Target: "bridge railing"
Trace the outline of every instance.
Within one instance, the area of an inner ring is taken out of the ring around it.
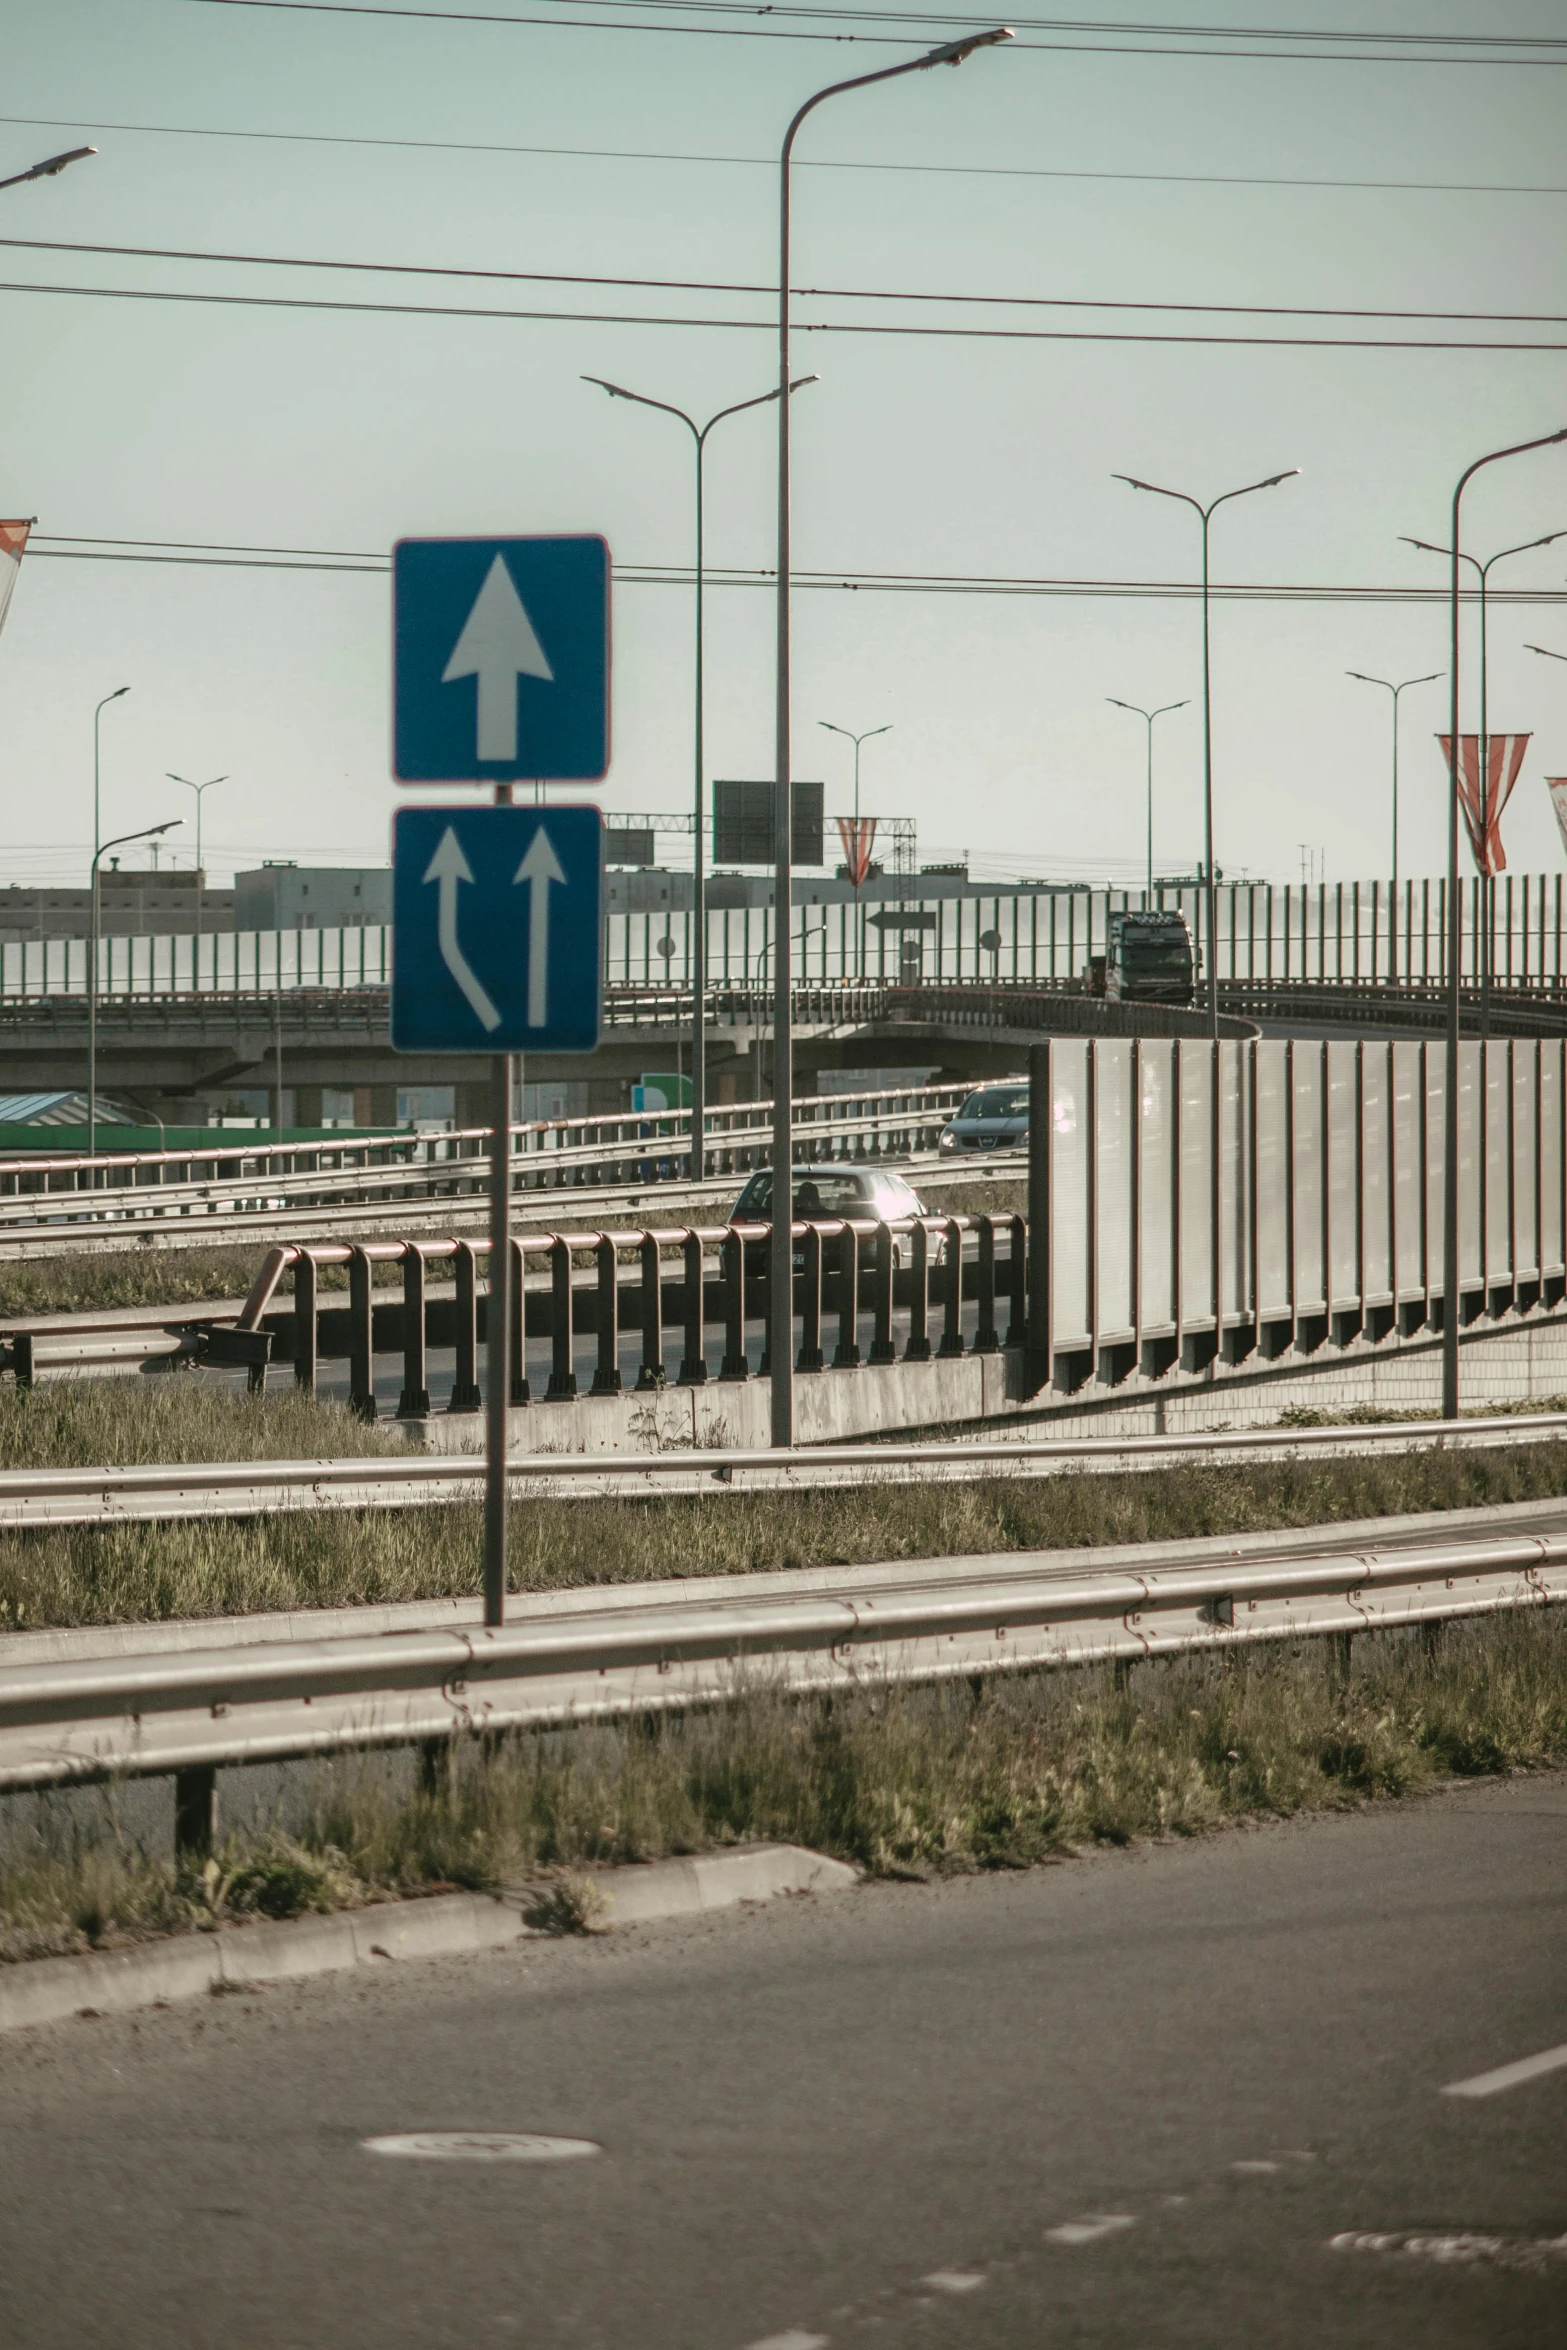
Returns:
[[[70,1219],[139,1221],[333,1204],[482,1198],[489,1180],[490,1133],[476,1130],[304,1143],[50,1158],[38,1152],[0,1161],[0,1231]],[[533,1122],[512,1129],[513,1185],[518,1193],[691,1179],[689,1109]],[[793,1107],[795,1158],[904,1158],[930,1150],[969,1089],[965,1084],[803,1097]],[[712,1107],[706,1115],[706,1173],[715,1177],[741,1174],[769,1160],[772,1106],[765,1101]]]
[[[915,878],[903,898],[802,905],[791,909],[792,965],[797,984],[823,987],[909,983],[1075,988],[1090,957],[1104,952],[1110,914],[1155,905],[1182,911],[1208,969],[1205,892],[1193,882],[1158,884],[1152,893],[1111,889],[1013,888],[963,898],[921,895]],[[1310,886],[1225,881],[1217,891],[1217,971],[1222,979],[1289,983],[1442,983],[1448,965],[1446,880],[1368,880]],[[203,936],[104,937],[98,947],[98,991],[101,999],[266,998],[309,992],[378,996],[391,981],[391,929],[370,924],[361,928],[210,933]],[[1486,888],[1474,878],[1460,883],[1461,976],[1478,982],[1488,967],[1494,987],[1560,991],[1563,984],[1563,875],[1506,874]],[[688,989],[694,958],[694,916],[688,911],[609,915],[605,927],[604,980],[622,999]],[[0,942],[0,1006],[78,1000],[86,994],[88,941],[75,938]],[[772,965],[772,909],[710,907],[705,921],[708,983],[742,1000],[757,993]]]

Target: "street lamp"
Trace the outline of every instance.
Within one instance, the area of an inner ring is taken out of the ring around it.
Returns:
[[[1106,697],[1110,704],[1143,717],[1147,727],[1147,766],[1146,845],[1147,864],[1146,897],[1151,900],[1153,891],[1153,724],[1157,717],[1189,705],[1185,700],[1150,711],[1128,704],[1116,697]]]
[[[1567,653],[1528,644],[1525,648],[1543,657],[1553,658],[1567,663]]]
[[[92,1160],[96,1154],[96,1040],[99,873],[101,858],[111,850],[139,840],[155,838],[178,826],[183,820],[175,819],[122,836],[117,836],[95,849],[90,872],[89,949],[87,972],[89,1027],[87,1109],[87,1157]]]
[[[778,404],[778,441],[774,827],[775,869],[774,1095],[772,1128],[773,1210],[769,1256],[769,1293],[772,1301],[771,1386],[771,1441],[777,1447],[792,1444],[792,1167],[791,898],[792,892],[790,650],[790,402],[782,395]],[[821,88],[795,110],[780,149],[779,391],[786,395],[790,383],[791,167],[795,139],[808,116],[828,99],[938,65],[958,66],[978,50],[1013,38],[1008,28],[998,26],[939,46],[918,57]]]
[[[1479,834],[1482,845],[1486,844],[1489,790],[1489,745],[1487,688],[1488,615],[1487,607],[1488,573],[1495,564],[1514,555],[1538,549],[1567,535],[1567,531],[1559,530],[1499,551],[1483,561],[1454,546],[1445,547],[1400,533],[1403,542],[1423,551],[1470,564],[1479,580],[1480,652],[1479,796]],[[1494,878],[1482,870],[1479,876],[1485,912],[1483,928],[1481,983],[1481,1033],[1488,1034],[1495,902]]]
[[[819,726],[852,741],[854,748],[853,808],[855,870],[853,878],[857,916],[861,913],[861,884],[858,874],[860,859],[859,823],[860,819],[860,748],[863,742],[893,730],[892,723],[856,734],[831,722],[818,720]],[[857,918],[856,951],[859,964],[859,977],[864,975],[863,935]]]
[[[1444,673],[1430,673],[1422,677],[1397,683],[1369,676],[1364,673],[1349,671],[1348,675],[1358,681],[1371,683],[1389,691],[1393,699],[1392,736],[1391,839],[1392,854],[1389,935],[1389,979],[1392,984],[1397,978],[1398,793],[1398,703],[1401,692],[1421,683],[1437,681]],[[1375,961],[1375,942],[1373,938],[1373,972]]]
[[[227,774],[198,783],[166,771],[167,778],[193,790],[197,798],[196,837],[195,849],[196,865],[196,935],[195,939],[196,981],[199,992],[200,980],[200,940],[202,933],[202,920],[204,889],[204,871],[202,851],[202,796],[206,790],[228,779]]]
[[[586,375],[581,379],[605,390],[608,395],[669,414],[684,424],[693,436],[695,460],[695,599],[694,756],[695,786],[694,913],[692,1077],[690,1173],[696,1180],[705,1176],[706,1069],[705,1064],[705,871],[704,859],[705,789],[704,716],[704,462],[708,435],[725,418],[779,399],[779,389],[723,408],[700,427],[691,416],[673,404],[651,398],[604,379]],[[814,374],[797,379],[788,386],[790,393],[820,379]]]
[[[55,155],[5,179],[0,179],[0,188],[11,187],[59,174],[71,164],[96,154],[98,150],[91,146],[84,146]]]
[[[1202,689],[1204,741],[1204,796],[1206,911],[1210,1029],[1214,1043],[1218,1038],[1218,1002],[1217,907],[1214,859],[1211,723],[1210,625],[1210,519],[1220,505],[1259,490],[1273,487],[1299,474],[1300,468],[1289,468],[1279,474],[1220,495],[1205,506],[1198,499],[1186,493],[1120,474],[1112,476],[1138,490],[1171,498],[1188,505],[1200,516],[1202,536]]]
[[[1444,1107],[1443,1346],[1443,1418],[1457,1419],[1459,1407],[1459,1102],[1460,974],[1461,924],[1458,900],[1459,846],[1460,702],[1459,583],[1462,554],[1460,524],[1462,495],[1473,475],[1489,464],[1567,440],[1567,427],[1550,434],[1490,453],[1474,461],[1458,479],[1453,495],[1450,558],[1450,784],[1448,870],[1448,991]]]

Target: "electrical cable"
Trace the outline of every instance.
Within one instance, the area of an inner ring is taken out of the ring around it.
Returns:
[[[282,569],[387,576],[390,557],[369,551],[270,547],[240,542],[185,542],[42,533],[34,529],[28,543],[27,558],[190,564],[197,567]],[[794,569],[790,575],[797,586],[855,592],[1165,598],[1200,597],[1200,583],[1168,580],[1099,580],[1087,578]],[[1238,601],[1447,604],[1449,587],[1270,582],[1214,583],[1214,598]],[[690,587],[695,571],[686,565],[621,562],[614,569],[622,584]],[[713,587],[771,588],[777,575],[771,569],[706,564],[704,582]],[[1490,589],[1487,605],[1555,606],[1567,603],[1567,589]],[[1462,601],[1478,602],[1478,587],[1461,591]]]
[[[435,140],[202,126],[89,121],[0,115],[0,123],[24,127],[145,136],[203,138],[423,152],[639,162],[753,169],[776,173],[777,157],[492,142]],[[1006,178],[1209,187],[1270,187],[1325,191],[1449,193],[1465,195],[1567,196],[1567,185],[1511,183],[1426,182],[1261,175],[1094,171],[1039,167],[809,158],[796,158],[794,170],[991,178]]]
[[[215,264],[402,276],[437,276],[479,281],[582,286],[619,289],[753,295],[776,299],[775,286],[747,281],[687,281],[653,277],[609,276],[436,264],[419,264],[89,243],[0,236],[0,248]],[[1292,318],[1341,318],[1439,323],[1567,325],[1567,314],[1491,313],[1280,305],[1134,301],[1104,298],[803,286],[792,288],[792,299],[888,301],[918,304]]]
[[[1567,351],[1567,342],[1449,338],[1248,335],[1081,329],[902,324],[864,321],[810,321],[796,318],[792,330],[801,334],[1034,342],[1094,343],[1278,349],[1347,349],[1424,352],[1529,353]],[[0,293],[341,314],[606,325],[774,333],[777,325],[771,320],[496,308],[481,306],[348,301],[329,297],[256,295],[141,288],[87,286],[0,280]]]
[[[909,47],[910,35],[781,29],[764,31],[760,26],[664,24],[392,6],[366,0],[190,0],[190,4],[283,12],[484,25],[656,35]],[[1453,55],[1384,54],[1361,48],[1301,51],[1134,44],[1128,40],[1107,42],[1023,40],[1013,42],[1015,50],[1086,55],[1183,57],[1347,64],[1482,66],[1509,68],[1567,65],[1567,59],[1553,56],[1504,57]],[[1343,41],[1372,41],[1379,36],[1344,34]],[[1260,37],[1247,32],[1232,36],[1215,32],[1212,39]]]

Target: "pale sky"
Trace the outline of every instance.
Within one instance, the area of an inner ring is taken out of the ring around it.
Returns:
[[[1294,464],[1301,478],[1220,512],[1216,580],[1440,587],[1446,567],[1399,544],[1399,533],[1444,540],[1454,476],[1478,453],[1567,424],[1563,65],[1502,66],[1068,53],[1022,25],[1017,46],[831,103],[803,134],[801,162],[944,167],[798,171],[795,281],[802,286],[1145,302],[1533,314],[1529,324],[1230,318],[801,300],[800,315],[852,321],[1534,342],[1542,351],[1278,349],[800,333],[798,363],[823,379],[796,401],[795,560],[807,570],[1163,581],[1196,577],[1196,519],[1111,479],[1125,470],[1208,496]],[[1,276],[15,283],[732,318],[757,329],[444,319],[1,293],[7,336],[0,514],[40,518],[0,643],[1,881],[86,877],[93,703],[130,683],[103,721],[105,833],[184,814],[194,806],[163,774],[233,777],[206,798],[206,865],[216,879],[263,857],[381,862],[394,800],[388,745],[389,589],[383,576],[55,559],[49,537],[386,552],[400,535],[598,530],[625,565],[691,560],[690,446],[677,428],[581,384],[593,372],[704,413],[769,387],[775,356],[766,296],[374,277],[11,248]],[[776,145],[793,106],[819,84],[903,53],[766,32],[693,38],[658,26],[749,21],[585,0],[492,0],[522,16],[631,21],[620,31],[212,5],[209,0],[9,0],[0,175],[87,139],[101,152],[56,179],[0,192],[0,233],[18,239],[761,285],[776,275]],[[848,807],[850,750],[815,723],[894,730],[864,751],[866,811],[915,817],[924,858],[971,853],[977,871],[1135,877],[1142,847],[1143,726],[1106,702],[1194,704],[1160,725],[1156,861],[1188,866],[1200,847],[1199,610],[1192,601],[859,592],[796,598],[796,773],[825,777],[829,812]],[[1218,858],[1229,870],[1297,880],[1305,841],[1336,878],[1387,872],[1388,701],[1343,672],[1402,678],[1447,665],[1444,606],[1220,603],[1214,633]],[[691,792],[689,589],[619,585],[610,809],[683,809]],[[1529,640],[1567,650],[1567,609],[1497,607],[1491,631],[1491,727],[1535,732],[1505,831],[1514,870],[1557,870],[1562,856],[1542,777],[1567,771],[1567,666],[1525,652]],[[772,759],[771,594],[734,588],[710,598],[710,774],[765,776]],[[772,563],[774,442],[767,412],[722,426],[709,465],[709,559],[741,568]],[[1567,525],[1567,448],[1496,467],[1469,496],[1465,541],[1481,553]],[[1441,686],[1405,696],[1402,870],[1435,873],[1444,856]],[[1388,32],[1495,32],[1479,0],[1380,0],[1372,21]],[[1352,28],[1357,11],[1318,0],[1228,0],[1235,27]],[[1567,539],[1497,571],[1495,582],[1567,595]],[[1508,0],[1508,32],[1567,38],[1562,7]],[[1472,192],[1254,184],[1285,180],[1466,182]],[[962,19],[893,23],[914,55]],[[488,144],[686,157],[463,151]],[[1179,26],[1180,10],[1153,0],[1142,21]]]

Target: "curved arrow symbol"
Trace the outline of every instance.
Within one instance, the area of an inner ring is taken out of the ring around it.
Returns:
[[[502,1016],[462,952],[457,933],[458,885],[475,879],[454,830],[448,825],[424,875],[424,883],[438,882],[438,942],[441,956],[474,1013],[488,1033],[499,1027]]]

